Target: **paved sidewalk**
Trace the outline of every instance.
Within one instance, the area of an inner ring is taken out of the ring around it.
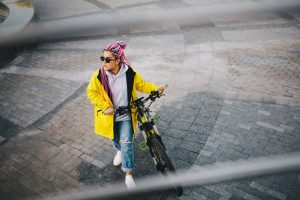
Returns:
[[[168,83],[167,95],[153,104],[153,110],[162,116],[158,126],[170,156],[178,170],[188,170],[195,166],[199,166],[226,161],[300,151],[300,59],[299,13],[287,13],[283,16],[277,13],[254,15],[245,16],[239,19],[210,19],[210,23],[203,26],[170,26],[161,31],[154,30],[150,33],[123,34],[120,38],[128,43],[126,52],[133,67],[142,74],[144,78],[157,84]],[[86,96],[85,91],[91,73],[98,68],[100,62],[98,58],[102,48],[107,42],[118,39],[114,36],[102,38],[94,37],[73,41],[44,44],[27,50],[11,63],[0,70],[0,164],[0,199],[16,199],[51,196],[57,193],[79,190],[87,186],[95,186],[123,182],[124,178],[120,169],[113,167],[112,162],[115,152],[110,141],[93,133],[93,108]],[[298,172],[199,187],[184,188],[184,195],[179,198],[168,192],[157,193],[143,199],[151,199],[299,199],[300,172]],[[183,6],[191,6],[202,3],[188,0],[172,1],[146,1],[142,5],[134,1],[123,2],[77,1],[91,12],[113,9],[133,10],[140,12],[147,10],[165,10]],[[139,178],[157,174],[148,152],[139,150],[135,144],[136,164],[134,177]],[[66,18],[67,13],[62,10],[69,4],[64,1],[57,17]],[[74,16],[84,14],[84,10],[74,10]],[[50,7],[43,17],[53,14]],[[141,141],[140,134],[136,141]]]

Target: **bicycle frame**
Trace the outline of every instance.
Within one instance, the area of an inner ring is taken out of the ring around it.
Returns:
[[[141,143],[145,148],[144,144],[146,144],[149,149],[149,151],[156,166],[157,171],[161,172],[164,176],[170,173],[175,173],[175,169],[170,159],[167,154],[165,146],[162,141],[162,139],[156,127],[154,120],[150,114],[150,107],[157,97],[158,98],[162,95],[157,91],[151,93],[144,101],[142,97],[132,102],[132,105],[128,107],[120,107],[115,111],[122,114],[122,110],[127,110],[131,108],[135,108],[137,113],[137,119],[139,128],[143,136],[145,143]],[[183,194],[183,190],[181,186],[174,186],[177,196],[181,196]],[[151,102],[148,106],[144,105],[150,98]]]
[[[144,139],[144,140],[148,147],[151,155],[155,164],[157,168],[157,169],[162,167],[159,163],[159,159],[155,153],[153,153],[153,150],[150,144],[149,143],[149,139],[152,137],[156,137],[161,144],[164,150],[165,150],[165,146],[163,143],[157,128],[155,124],[153,119],[150,117],[152,117],[149,112],[150,112],[150,109],[143,104],[137,106],[137,115],[138,125]]]
[[[151,117],[149,108],[145,108],[145,106],[138,106],[137,109],[138,109],[137,118],[139,125],[139,129],[140,129],[143,136],[146,142],[149,137],[153,137],[154,136],[159,135],[158,131],[153,120],[150,119]]]
[[[121,115],[126,113],[126,111],[131,111],[130,109],[132,108],[137,109],[133,112],[137,112],[137,119],[139,128],[148,147],[149,147],[148,141],[150,137],[151,138],[156,137],[162,145],[165,150],[165,147],[163,143],[157,128],[155,124],[154,120],[150,114],[150,112],[151,112],[149,108],[156,98],[160,98],[164,94],[160,94],[159,91],[152,91],[149,96],[145,99],[144,98],[144,97],[139,98],[132,102],[133,103],[129,106],[122,106],[118,108],[115,109],[115,112],[120,114]],[[151,100],[151,103],[147,106],[145,106],[145,103],[149,100]]]

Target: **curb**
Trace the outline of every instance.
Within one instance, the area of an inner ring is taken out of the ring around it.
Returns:
[[[4,3],[0,2],[0,24],[8,17],[9,13],[9,9]]]
[[[4,21],[0,24],[0,35],[3,36],[9,35],[10,36],[20,31],[28,25],[31,21],[34,15],[34,9],[31,3],[28,2],[24,0],[18,1],[2,1],[1,3],[8,8],[8,15]]]
[[[7,36],[11,36],[18,33],[23,29],[30,23],[34,16],[34,9],[31,3],[25,0],[16,0],[18,1],[10,0],[3,0],[5,1],[0,1],[0,13],[2,16],[2,23],[0,23],[0,36],[4,38]],[[12,60],[22,51],[22,47],[18,46],[13,46],[15,47],[5,48],[0,48],[0,67],[4,66]]]

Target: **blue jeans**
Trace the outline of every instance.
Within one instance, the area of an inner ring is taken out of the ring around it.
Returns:
[[[133,133],[132,122],[131,120],[128,120],[124,121],[119,121],[114,123],[114,135],[113,144],[114,148],[122,152],[121,155],[122,165],[121,169],[125,172],[132,172],[134,164],[133,140]]]

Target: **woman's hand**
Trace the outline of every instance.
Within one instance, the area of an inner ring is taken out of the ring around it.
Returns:
[[[167,86],[168,85],[160,85],[158,88],[159,93],[162,94]]]
[[[109,107],[105,110],[104,115],[113,115],[114,114],[114,110],[113,107]]]

